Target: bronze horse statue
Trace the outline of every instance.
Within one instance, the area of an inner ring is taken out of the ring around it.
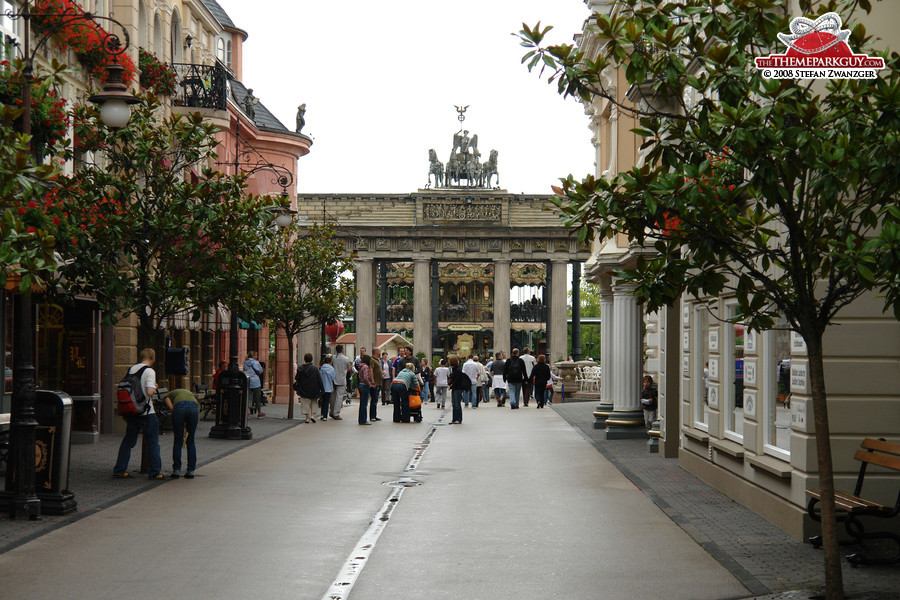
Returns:
[[[498,158],[498,150],[491,150],[489,160],[483,164],[483,170],[484,186],[490,188],[492,176],[497,176],[497,184],[499,187]]]
[[[444,180],[444,166],[438,159],[434,149],[429,149],[429,173],[428,177],[429,185],[431,182],[431,176],[434,175],[435,187],[439,187],[443,186]]]

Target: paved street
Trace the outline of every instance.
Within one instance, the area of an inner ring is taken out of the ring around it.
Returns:
[[[648,454],[643,440],[608,441],[590,426],[594,403],[571,403],[544,410],[508,410],[489,405],[465,412],[463,426],[448,426],[449,413],[427,405],[423,424],[392,424],[389,418],[368,428],[355,425],[356,406],[346,407],[343,421],[300,425],[283,420],[284,406],[267,407],[268,418],[253,421],[255,440],[234,442],[205,438],[210,422],[202,422],[197,479],[160,482],[111,480],[118,436],[108,436],[100,444],[73,447],[73,487],[81,507],[74,517],[49,517],[39,524],[0,519],[0,574],[4,599],[198,598],[397,599],[429,597],[461,599],[630,598],[736,599],[779,593],[769,598],[805,598],[811,595],[779,592],[821,586],[821,553],[798,542],[682,471],[675,461]],[[845,568],[846,587],[858,598],[898,598],[900,570],[895,567]],[[164,465],[168,471],[170,435],[163,437]]]

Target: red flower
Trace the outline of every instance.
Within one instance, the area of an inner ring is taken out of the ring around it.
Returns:
[[[26,233],[31,234],[32,234],[36,233],[36,229],[33,227],[29,227],[26,229]]]

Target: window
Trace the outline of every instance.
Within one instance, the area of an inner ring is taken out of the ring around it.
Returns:
[[[7,16],[7,12],[15,13],[17,8],[13,3],[8,0],[0,0],[0,36],[2,36],[2,44],[0,44],[0,60],[8,60],[16,52],[12,47],[18,44],[19,37],[19,25],[18,21],[12,19]]]
[[[785,460],[790,460],[791,423],[790,404],[790,366],[791,332],[784,327],[765,332],[763,339],[760,392],[761,396],[758,401],[762,409],[764,444],[764,452]]]
[[[709,344],[708,340],[709,332],[709,314],[707,308],[702,305],[696,305],[694,311],[694,321],[692,346],[694,358],[693,367],[693,406],[694,428],[706,430],[708,426],[709,403]]]
[[[216,56],[218,60],[224,64],[226,64],[226,44],[224,39],[218,38],[216,41]]]
[[[725,437],[741,443],[743,432],[743,393],[744,337],[745,327],[739,323],[731,323],[725,322],[722,326],[724,332],[721,374],[723,408],[725,419]],[[737,304],[727,304],[726,309],[726,319],[733,319],[737,313]]]
[[[229,39],[226,44],[226,62],[225,60],[226,65],[229,69],[233,69],[232,60],[232,43]]]

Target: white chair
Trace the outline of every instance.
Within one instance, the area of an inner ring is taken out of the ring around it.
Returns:
[[[586,391],[600,391],[600,367],[596,366],[589,366],[584,368],[584,384],[582,389]]]

